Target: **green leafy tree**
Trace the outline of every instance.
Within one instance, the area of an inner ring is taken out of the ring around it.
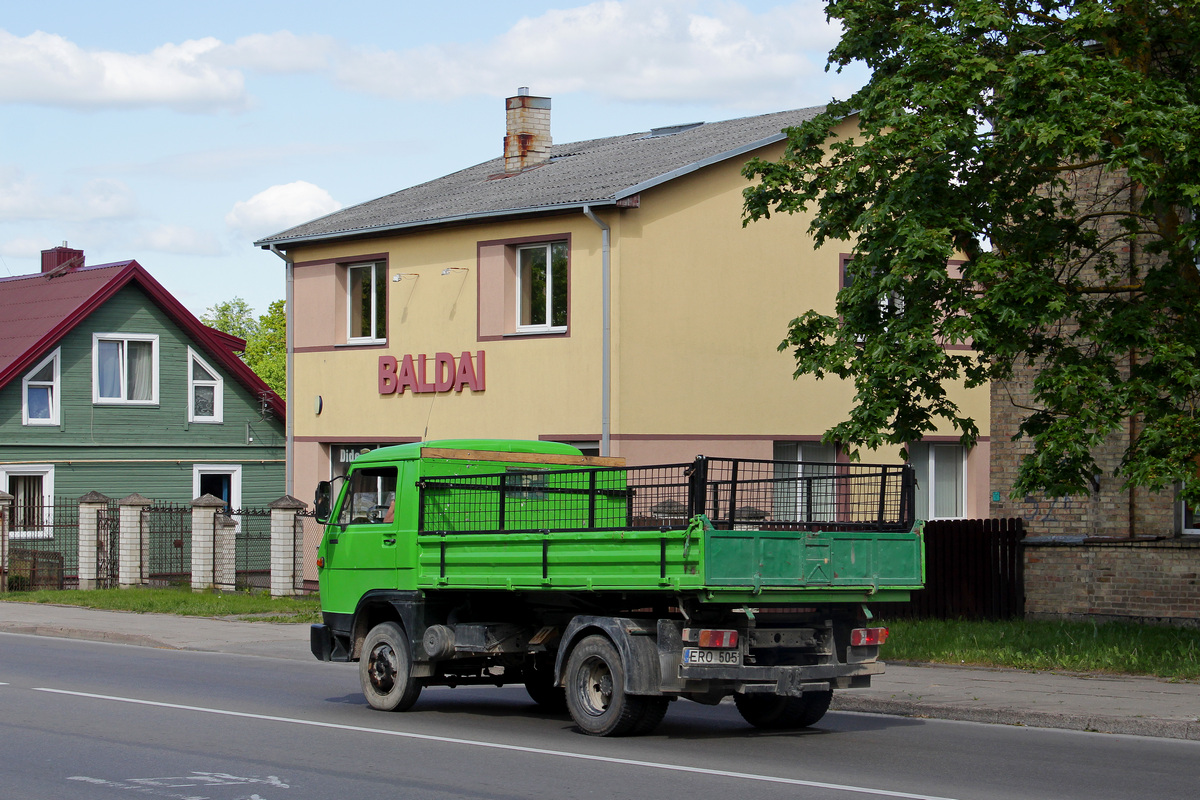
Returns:
[[[1200,17],[1196,0],[969,0],[951,1],[832,0],[826,10],[845,30],[828,60],[832,68],[865,61],[873,76],[859,92],[794,130],[779,162],[753,161],[746,168],[745,223],[779,213],[811,210],[814,239],[852,241],[850,276],[832,315],[810,311],[793,320],[780,350],[794,350],[798,374],[833,375],[853,381],[857,399],[847,418],[825,434],[853,450],[906,444],[941,425],[952,426],[970,446],[979,429],[946,392],[949,385],[981,386],[1028,369],[1034,376],[1019,433],[1030,442],[1012,496],[1038,491],[1054,495],[1086,493],[1099,469],[1093,453],[1110,435],[1136,425],[1118,471],[1130,484],[1159,490],[1183,481],[1189,501],[1200,501],[1196,459],[1200,451],[1200,276],[1197,271],[1200,194]],[[859,126],[853,136],[836,137],[834,128],[850,120]],[[961,272],[946,265],[962,258]]]
[[[245,352],[240,357],[278,394],[286,400],[286,326],[285,303],[282,299],[273,302],[266,313],[256,318],[247,303],[241,297],[235,297],[231,300],[220,302],[209,308],[200,318],[204,324],[246,340]]]
[[[230,300],[220,302],[209,308],[201,316],[201,322],[208,326],[248,341],[257,333],[258,321],[254,315],[253,310],[243,298],[236,296]]]
[[[270,305],[267,313],[258,318],[256,334],[246,343],[245,360],[251,367],[277,394],[286,399],[286,317],[284,300],[277,300]]]

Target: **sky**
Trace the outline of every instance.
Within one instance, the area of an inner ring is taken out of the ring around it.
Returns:
[[[203,3],[44,1],[8,4],[0,19],[0,276],[31,274],[40,270],[40,251],[67,242],[93,264],[135,259],[198,317],[216,303],[242,297],[259,315],[284,294],[284,262],[252,242],[302,222],[501,156],[505,99],[521,87],[552,99],[552,140],[561,144],[688,122],[720,120],[816,105],[847,96],[867,79],[865,67],[825,70],[827,52],[838,41],[839,29],[826,21],[822,0],[639,0],[412,3],[402,0],[327,3],[207,0]]]

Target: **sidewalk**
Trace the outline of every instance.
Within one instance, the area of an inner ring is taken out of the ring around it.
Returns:
[[[1143,677],[1066,674],[985,668],[889,664],[885,673],[875,678],[871,689],[836,692],[831,708],[835,710],[1152,736],[1200,741],[1200,683],[1175,683]],[[0,602],[0,632],[76,638],[173,649],[208,651],[305,660],[311,660],[307,624],[277,624],[104,611],[74,607]]]

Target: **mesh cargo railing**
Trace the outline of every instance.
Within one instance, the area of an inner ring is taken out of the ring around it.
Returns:
[[[425,479],[419,483],[421,497],[418,524],[420,533],[456,533],[679,529],[697,514],[706,514],[716,527],[813,530],[908,530],[913,522],[913,480],[911,468],[904,465],[823,464],[698,457],[693,463],[642,467],[563,469],[512,468],[502,473]]]

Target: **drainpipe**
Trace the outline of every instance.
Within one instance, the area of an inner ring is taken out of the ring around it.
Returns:
[[[611,228],[601,220],[585,205],[582,212],[601,229],[602,237],[602,317],[603,321],[602,344],[602,406],[600,456],[610,456],[611,408],[611,265],[610,258]]]
[[[294,337],[293,286],[294,281],[293,262],[272,243],[268,249],[285,262],[285,348],[286,352],[285,371],[285,392],[290,413],[286,414],[285,425],[285,494],[294,497],[294,425],[295,407],[293,403],[295,399],[292,385],[294,370],[293,362],[294,350],[293,341]]]

